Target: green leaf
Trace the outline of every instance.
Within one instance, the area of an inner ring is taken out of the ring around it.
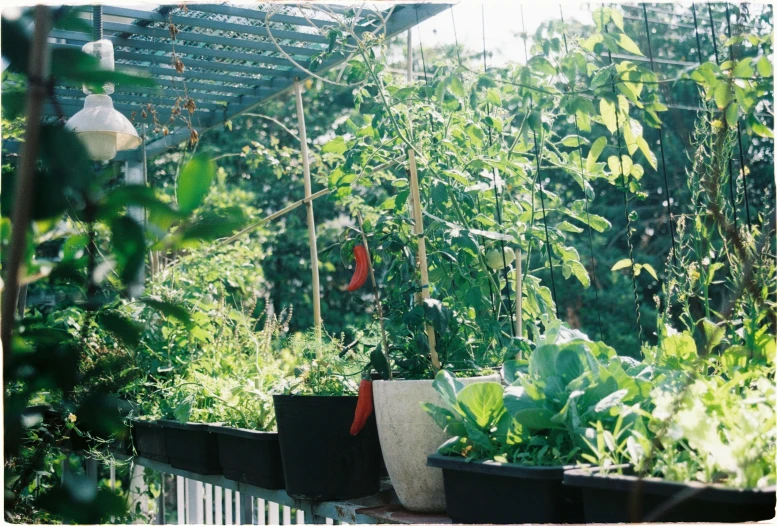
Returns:
[[[129,347],[133,347],[138,344],[143,330],[143,326],[128,319],[113,311],[103,311],[98,314],[97,319],[98,325]]]
[[[771,77],[773,74],[773,69],[770,58],[767,56],[762,56],[755,65],[759,74],[764,77]]]
[[[732,72],[733,76],[739,78],[743,78],[750,79],[754,74],[754,70],[751,64],[752,58],[750,57],[745,57],[737,63]]]
[[[669,357],[675,358],[683,362],[695,359],[698,356],[696,344],[692,336],[688,332],[683,332],[666,337],[663,341],[663,355]]]
[[[323,146],[321,152],[326,153],[343,154],[347,150],[347,146],[345,141],[343,137],[338,136],[328,142]]]
[[[583,144],[587,144],[588,141],[586,139],[576,135],[570,135],[565,137],[561,140],[561,144],[568,147],[576,148]]]
[[[732,93],[729,85],[725,82],[719,82],[715,88],[714,95],[715,102],[718,108],[722,110],[733,100],[733,93]]]
[[[571,349],[563,349],[558,354],[556,358],[555,371],[556,375],[559,376],[565,385],[569,384],[573,380],[577,378],[581,375],[586,372],[582,362],[577,352]]]
[[[555,374],[557,357],[559,353],[559,347],[552,344],[538,346],[531,355],[529,359],[529,375],[541,378],[553,376]],[[546,335],[547,339],[552,339],[551,335]]]
[[[216,164],[204,155],[200,154],[189,161],[182,170],[179,177],[176,191],[179,210],[188,214],[201,205],[210,188],[211,184],[216,173]]]
[[[648,161],[651,167],[655,170],[657,170],[657,159],[655,154],[651,151],[649,146],[644,137],[639,137],[636,142],[639,149],[643,154]]]
[[[137,277],[140,270],[144,263],[145,255],[145,235],[143,230],[137,222],[130,217],[125,216],[114,219],[111,223],[111,240],[114,254],[121,270],[120,276],[124,284],[128,284]]]
[[[455,414],[448,410],[429,403],[423,402],[420,405],[425,412],[430,415],[438,426],[446,433],[454,437],[459,437],[466,436],[466,429],[463,423],[457,418]]]
[[[174,318],[178,320],[188,327],[192,326],[192,320],[188,311],[182,306],[170,302],[149,298],[145,298],[140,301],[163,314]]]
[[[502,103],[501,97],[498,90],[493,88],[489,88],[486,93],[486,102],[495,106],[501,107]]]
[[[460,78],[458,74],[454,74],[449,77],[448,90],[455,96],[459,98],[464,98],[466,94],[465,89],[462,83]]]
[[[628,259],[623,259],[615,263],[611,269],[611,271],[615,271],[630,267],[632,266],[632,264],[631,260],[627,258]]]
[[[642,268],[650,274],[654,279],[658,281],[658,277],[656,272],[654,268],[650,264],[644,263],[643,265],[642,263]]]
[[[504,410],[503,399],[503,391],[502,387],[499,383],[491,382],[477,382],[468,384],[458,393],[457,402],[459,406],[470,420],[478,427],[483,430],[487,430],[494,425]]]
[[[542,401],[538,402],[527,394],[525,388],[521,386],[508,386],[504,392],[504,404],[505,408],[523,427],[534,430],[541,430],[554,429],[563,427],[553,422],[552,418],[556,414],[546,407]]]
[[[607,144],[607,139],[604,137],[599,137],[594,142],[588,154],[586,162],[586,171],[592,171],[596,162]]]
[[[640,50],[637,44],[629,37],[625,33],[621,33],[618,38],[617,43],[621,48],[627,51],[636,55],[643,56],[643,54]]]
[[[437,373],[433,382],[433,386],[447,404],[452,408],[457,408],[457,394],[463,389],[464,385],[453,376],[449,371],[442,370]]]
[[[383,351],[380,344],[376,348],[372,350],[369,356],[372,368],[381,375],[384,380],[389,380],[389,364]]]
[[[446,307],[438,300],[430,298],[425,298],[423,304],[425,317],[429,320],[434,328],[440,335],[444,335],[446,333],[451,314],[449,309]]]
[[[616,106],[614,102],[606,98],[602,98],[600,101],[600,113],[603,122],[610,132],[614,134],[617,129],[616,110]]]

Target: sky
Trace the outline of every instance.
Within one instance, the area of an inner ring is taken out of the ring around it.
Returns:
[[[452,7],[453,19],[449,10],[421,23],[414,33],[414,49],[418,44],[419,31],[421,43],[425,46],[431,46],[458,42],[473,50],[483,50],[483,26],[485,22],[485,45],[489,53],[494,54],[489,60],[489,65],[501,65],[508,61],[524,62],[524,49],[522,41],[514,35],[521,32],[524,22],[528,35],[532,34],[543,21],[560,18],[560,9],[562,5],[565,20],[576,19],[586,23],[591,22],[591,13],[580,2],[574,3],[543,2],[539,1],[523,2],[504,0],[463,0]],[[455,20],[455,36],[453,29],[453,20]]]

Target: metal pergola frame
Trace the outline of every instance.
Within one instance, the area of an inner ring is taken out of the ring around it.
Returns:
[[[294,5],[271,16],[268,29],[268,5],[257,4],[250,7],[224,4],[186,4],[186,11],[169,5],[147,10],[110,6],[103,6],[105,38],[114,42],[116,70],[140,72],[152,77],[158,87],[150,88],[118,85],[113,96],[115,108],[129,118],[139,115],[149,103],[167,118],[166,110],[173,107],[184,88],[197,105],[192,121],[199,133],[219,125],[293,88],[295,81],[305,82],[311,76],[282,55],[270,38],[270,31],[282,50],[307,70],[312,57],[328,47],[328,40],[321,30],[338,25],[336,21],[312,10],[304,4]],[[384,17],[394,8],[380,32],[390,38],[447,9],[451,4],[435,3],[380,5]],[[68,118],[83,108],[84,93],[77,87],[57,85],[54,90],[57,104],[46,104],[46,116]],[[146,155],[151,158],[189,139],[190,129],[180,125],[166,136],[149,134],[145,148]],[[49,38],[52,46],[78,49],[94,37],[90,34],[75,31],[53,30]],[[356,34],[373,30],[378,19],[373,7],[363,6],[355,22]],[[342,64],[349,57],[339,54],[326,59],[316,70],[317,74]],[[137,161],[144,155],[141,149],[119,153],[116,160]],[[173,66],[173,52],[183,61],[186,70],[179,74]],[[340,16],[352,7],[332,5],[326,7]],[[178,30],[174,41],[168,28],[171,23]]]

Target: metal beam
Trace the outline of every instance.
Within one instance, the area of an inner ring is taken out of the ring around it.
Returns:
[[[164,23],[172,23],[177,25],[201,28],[267,37],[269,33],[265,27],[214,20],[207,18],[198,18],[190,16],[176,15],[164,15],[154,11],[148,11],[109,6],[104,6],[103,10],[105,15],[135,19],[141,19]],[[315,43],[328,44],[328,39],[322,35],[277,29],[272,29],[272,33],[276,38]]]
[[[176,98],[170,98],[169,95],[158,96],[150,95],[143,97],[136,93],[116,92],[110,96],[114,102],[122,102],[132,104],[144,105],[149,103],[158,107],[167,107],[171,108],[175,106]],[[67,99],[63,98],[59,98],[58,100],[65,103],[75,100],[82,103],[86,96],[81,90],[70,88],[55,88],[54,93],[59,97],[67,97]],[[219,110],[224,110],[226,106],[195,100],[197,109],[205,109],[214,111]]]
[[[195,78],[198,80],[208,80],[248,86],[252,88],[256,87],[271,88],[280,84],[282,80],[275,78],[261,79],[257,78],[233,75],[228,75],[205,72],[194,72],[187,70],[181,76],[173,67],[149,66],[142,69],[155,76],[160,76],[175,77],[176,79],[185,78]]]

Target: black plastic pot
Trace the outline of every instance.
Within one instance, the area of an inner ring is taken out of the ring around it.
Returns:
[[[274,395],[274,402],[281,449],[286,490],[291,497],[313,500],[342,500],[368,496],[378,492],[380,485],[380,464],[381,454],[374,413],[368,420],[363,430],[355,436],[350,436],[350,428],[353,421],[357,400],[356,396],[300,396]]]
[[[228,479],[253,485],[268,489],[284,489],[285,486],[278,432],[262,432],[245,429],[215,426],[210,426],[210,432],[216,435],[218,440],[219,459],[223,474]]]
[[[159,420],[165,431],[165,443],[170,465],[177,468],[205,475],[222,474],[219,459],[218,441],[217,435],[209,432],[208,424],[188,423],[181,423],[169,420]]]
[[[158,421],[132,420],[132,431],[134,446],[139,456],[163,463],[169,463],[166,446],[164,429]]]
[[[579,489],[562,486],[564,472],[572,467],[540,467],[492,462],[467,462],[464,458],[450,457],[434,454],[427,458],[427,466],[442,468],[447,514],[454,523],[481,523],[504,524],[527,523],[581,523],[583,518],[582,496]]]
[[[765,490],[741,490],[715,485],[707,485],[695,482],[681,483],[652,478],[642,479],[637,515],[633,514],[633,498],[639,479],[632,475],[619,475],[604,469],[575,469],[565,473],[564,486],[580,489],[583,496],[586,522],[606,523],[631,522],[635,519],[641,522],[739,522],[767,520],[775,517],[775,486]]]

